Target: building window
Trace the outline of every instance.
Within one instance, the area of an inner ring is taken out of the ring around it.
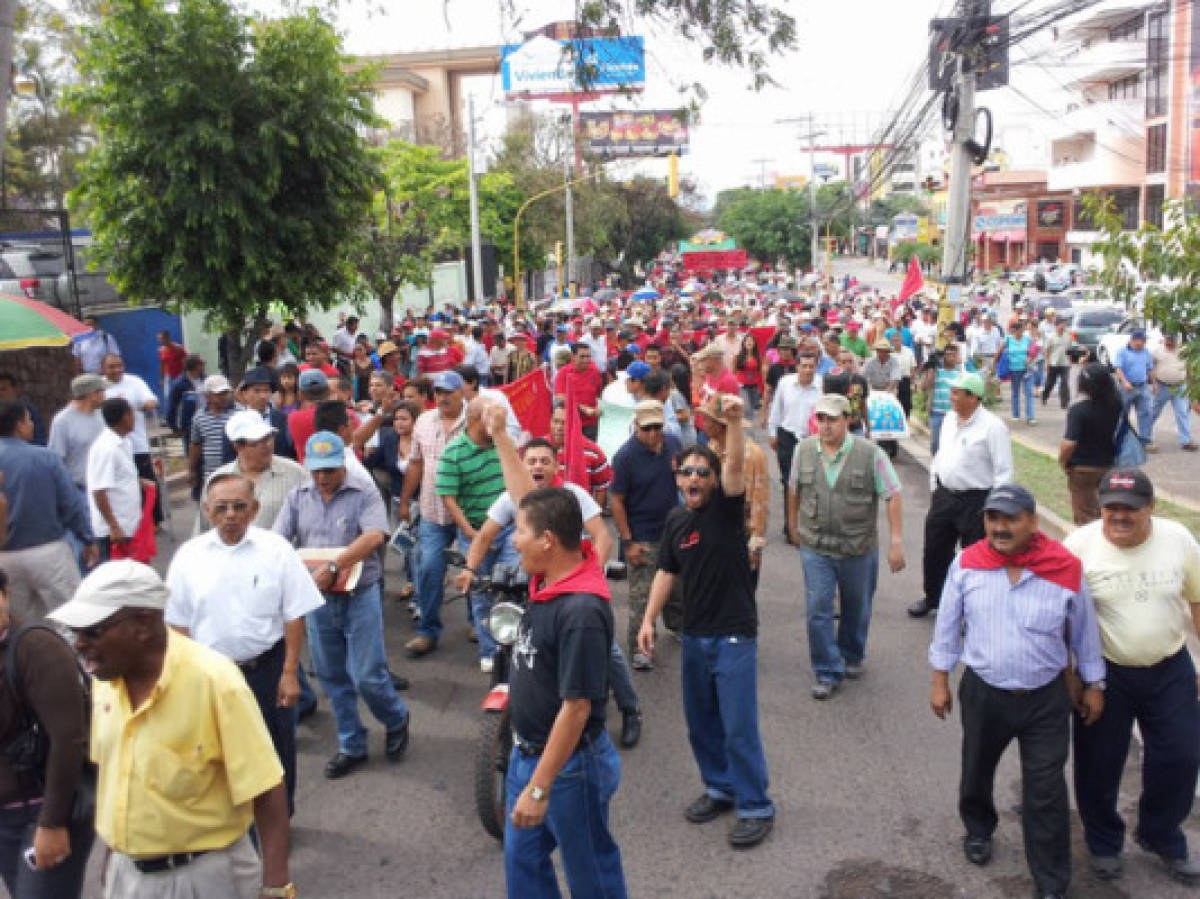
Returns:
[[[1108,84],[1108,96],[1109,100],[1134,99],[1140,97],[1141,74],[1136,74],[1121,79]]]
[[[1165,185],[1147,185],[1145,193],[1145,209],[1144,220],[1146,224],[1152,225],[1160,229],[1163,228],[1165,196]]]
[[[1146,116],[1150,118],[1167,115],[1168,102],[1168,78],[1169,54],[1168,16],[1165,11],[1151,14],[1148,21],[1147,50],[1147,66],[1145,76]]]
[[[1141,208],[1141,189],[1136,186],[1095,192],[1099,195],[1111,198],[1114,204],[1114,211],[1120,216],[1122,230],[1137,230]],[[1075,197],[1073,205],[1073,227],[1078,230],[1089,231],[1096,230],[1095,223],[1086,212],[1082,197]]]
[[[1144,15],[1139,14],[1108,30],[1109,41],[1132,41],[1139,40],[1143,35]]]
[[[1155,174],[1166,172],[1166,143],[1167,127],[1165,123],[1151,126],[1147,128],[1146,148],[1146,173]]]

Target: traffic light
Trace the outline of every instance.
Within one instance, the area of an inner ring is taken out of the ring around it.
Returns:
[[[678,167],[679,159],[678,154],[672,153],[668,158],[668,193],[671,198],[677,198],[679,195],[679,172]]]

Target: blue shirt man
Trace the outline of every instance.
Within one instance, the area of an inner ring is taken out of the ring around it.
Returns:
[[[9,576],[9,595],[15,617],[32,620],[43,616],[71,598],[80,582],[80,571],[72,549],[64,537],[69,529],[85,547],[84,560],[89,565],[96,561],[96,550],[87,507],[63,463],[52,450],[30,444],[33,432],[33,420],[20,400],[0,401],[0,473],[8,506],[7,538],[0,552],[0,566]]]
[[[1137,411],[1137,424],[1139,435],[1150,452],[1157,451],[1152,439],[1153,429],[1152,401],[1149,380],[1154,367],[1154,360],[1146,345],[1146,331],[1139,329],[1131,333],[1128,344],[1118,351],[1114,360],[1114,374],[1122,390],[1126,412],[1131,406]]]

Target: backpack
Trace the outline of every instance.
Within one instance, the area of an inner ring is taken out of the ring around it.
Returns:
[[[28,701],[23,689],[17,659],[18,649],[21,639],[32,630],[44,630],[61,639],[57,631],[48,625],[35,623],[21,628],[8,639],[4,668],[5,677],[10,685],[17,703],[17,712],[21,726],[19,732],[0,748],[0,753],[13,770],[18,780],[40,795],[44,794],[46,766],[50,750],[49,738]],[[69,823],[90,822],[94,819],[96,789],[96,766],[89,760],[85,760]],[[86,715],[91,718],[91,679],[73,654],[73,658],[84,694]]]

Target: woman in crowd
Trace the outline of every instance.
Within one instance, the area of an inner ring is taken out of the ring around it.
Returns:
[[[764,366],[755,337],[748,332],[742,339],[742,343],[734,362],[734,373],[741,386],[748,413],[756,413],[760,403],[764,384],[763,380]]]
[[[389,478],[392,504],[399,498],[411,459],[414,446],[412,435],[416,420],[425,409],[413,401],[403,400],[393,406],[391,428],[379,428],[377,442],[372,446],[368,444],[363,463],[369,470],[386,472]],[[417,578],[415,544],[409,541],[403,553],[407,584],[395,594],[398,599],[412,602]],[[410,526],[411,533],[415,534],[417,525],[415,521]],[[415,501],[410,508],[417,509]],[[410,612],[416,609],[410,606]]]
[[[285,363],[279,370],[278,379],[278,388],[273,401],[275,408],[285,414],[289,414],[297,408],[299,404],[298,386],[299,370],[297,363]]]
[[[1123,406],[1113,375],[1103,363],[1093,362],[1082,368],[1078,380],[1080,401],[1069,407],[1064,436],[1060,444],[1058,460],[1067,477],[1072,506],[1073,521],[1078,527],[1100,518],[1099,483],[1105,472],[1113,466],[1115,459],[1115,435]]]
[[[356,403],[370,400],[369,386],[371,377],[376,371],[376,366],[371,357],[371,346],[363,334],[354,344],[351,361],[351,375],[353,387],[353,401]]]

